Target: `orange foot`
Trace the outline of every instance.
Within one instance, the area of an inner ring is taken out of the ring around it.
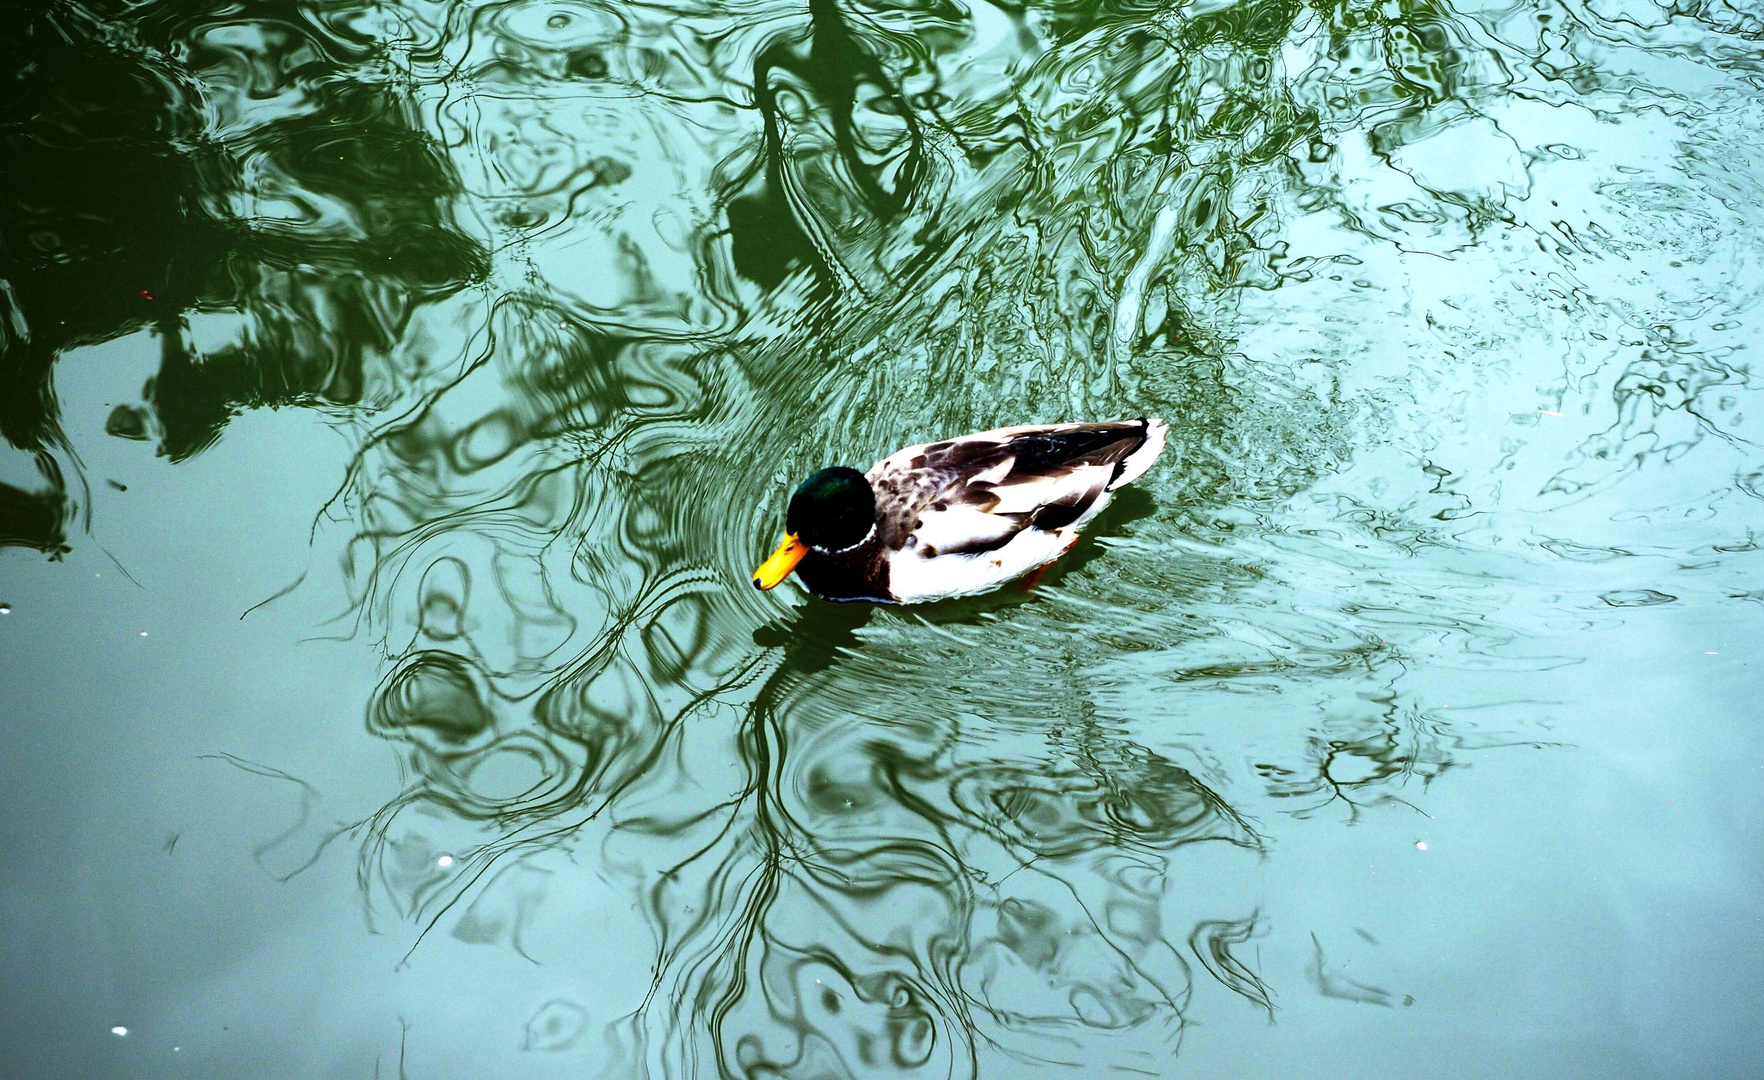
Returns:
[[[1036,586],[1052,564],[1051,562],[1038,567],[1023,578],[1022,589],[1025,593],[1031,592]]]

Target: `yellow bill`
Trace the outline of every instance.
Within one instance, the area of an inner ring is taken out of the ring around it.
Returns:
[[[778,585],[794,570],[809,550],[794,534],[787,534],[780,546],[753,574],[753,585],[762,590],[768,590]]]

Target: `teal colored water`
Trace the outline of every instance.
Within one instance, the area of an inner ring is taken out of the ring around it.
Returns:
[[[1694,1078],[1754,1076],[1764,1004],[1764,732],[1758,727],[1764,408],[1749,370],[1764,296],[1764,20],[1740,0],[945,2],[667,4],[60,0],[0,28],[0,945],[0,1073],[37,1078],[953,1077]],[[1001,425],[1149,416],[1171,422],[1169,450],[1036,588],[913,608],[832,605],[747,580],[778,539],[792,485],[824,464],[866,465],[903,445]]]

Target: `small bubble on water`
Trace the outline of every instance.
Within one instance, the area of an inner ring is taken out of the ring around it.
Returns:
[[[1428,844],[1424,841],[1417,841],[1415,845],[1418,850],[1424,851],[1428,850]]]
[[[12,606],[8,603],[0,602],[0,616],[9,615],[12,613]]]
[[[139,632],[139,636],[144,638],[149,636],[149,632],[144,630]]]
[[[110,1030],[111,1034],[118,1037],[123,1037],[128,1035],[128,1029],[123,1025],[113,1026]]]
[[[559,13],[551,16],[547,21],[547,25],[554,29],[562,29],[570,24],[570,18],[567,14]]]
[[[454,858],[450,855],[443,854],[436,861],[436,865],[443,869],[450,868],[454,863]]]

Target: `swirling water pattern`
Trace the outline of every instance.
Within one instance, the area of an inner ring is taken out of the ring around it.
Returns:
[[[49,4],[12,29],[5,223],[2,541],[69,559],[104,533],[99,486],[57,391],[68,356],[121,338],[151,343],[154,366],[137,400],[106,405],[104,432],[183,464],[226,453],[230,424],[263,409],[304,409],[348,440],[348,458],[310,506],[306,574],[265,606],[336,593],[341,614],[323,629],[380,664],[365,730],[398,753],[399,791],[360,816],[264,836],[280,876],[354,857],[356,894],[412,979],[454,966],[515,1013],[458,1025],[441,989],[338,1075],[397,1059],[408,1074],[783,1078],[1181,1074],[1209,1024],[1274,1020],[1312,997],[1406,1010],[1421,957],[1378,968],[1376,934],[1306,912],[1299,897],[1339,879],[1295,853],[1355,825],[1425,831],[1465,769],[1523,768],[1509,752],[1561,755],[1594,642],[1689,604],[1734,636],[1755,632],[1760,591],[1750,576],[1764,490],[1747,350],[1764,275],[1764,25],[1742,5],[1624,0],[1455,7],[1426,0],[973,3],[199,2]],[[746,587],[796,477],[831,461],[862,465],[909,441],[1009,423],[1146,414],[1172,419],[1170,451],[1038,588],[918,609],[841,608]],[[322,792],[324,780],[291,767],[251,775]],[[574,972],[569,992],[529,989],[537,970]]]

